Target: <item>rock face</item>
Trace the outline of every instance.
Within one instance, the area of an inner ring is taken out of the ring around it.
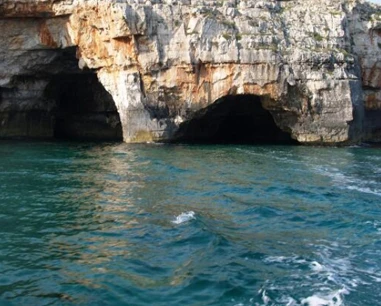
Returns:
[[[277,127],[301,143],[332,144],[381,140],[381,8],[360,0],[228,0],[224,1],[166,0],[141,1],[137,0],[0,0],[0,105],[0,137],[53,137],[62,127],[62,117],[71,110],[64,124],[70,135],[110,138],[123,136],[125,142],[167,141],[181,138],[182,126],[187,125],[215,103],[233,95],[252,95],[254,103],[258,103],[272,115]],[[93,90],[78,90],[87,86]],[[93,132],[81,131],[87,127]]]

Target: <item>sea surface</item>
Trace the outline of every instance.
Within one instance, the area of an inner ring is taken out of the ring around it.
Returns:
[[[298,146],[239,146],[131,145],[114,143],[28,142],[4,142],[0,143],[0,305],[289,305],[332,306],[345,305],[381,305],[381,149],[366,147],[333,148],[318,148]]]

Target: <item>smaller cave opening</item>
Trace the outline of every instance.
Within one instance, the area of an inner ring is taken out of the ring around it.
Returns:
[[[297,144],[296,140],[292,139],[290,134],[280,129],[276,124],[270,111],[263,108],[261,101],[261,97],[253,95],[228,95],[218,100],[211,105],[199,111],[189,120],[182,123],[174,138],[176,142],[184,143],[217,144],[285,144],[290,145]]]
[[[112,97],[104,88],[97,78],[96,74],[91,71],[81,72],[76,73],[60,74],[53,77],[46,89],[46,97],[53,103],[54,131],[54,138],[68,140],[123,141],[122,129],[119,115]]]

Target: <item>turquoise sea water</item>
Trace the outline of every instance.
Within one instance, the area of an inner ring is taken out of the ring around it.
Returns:
[[[66,143],[0,142],[0,305],[315,305],[381,305],[381,150],[374,148],[325,148],[266,146],[187,146]]]

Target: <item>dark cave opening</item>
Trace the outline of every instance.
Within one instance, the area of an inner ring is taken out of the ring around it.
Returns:
[[[104,88],[97,78],[96,74],[90,70],[81,71],[78,67],[78,61],[73,53],[71,57],[66,63],[71,61],[71,68],[65,71],[52,77],[46,89],[45,93],[46,99],[52,102],[52,113],[54,120],[53,132],[55,139],[76,140],[123,141],[122,129],[119,115],[112,97]]]
[[[297,144],[290,134],[280,129],[276,124],[270,111],[263,108],[260,97],[253,95],[230,95],[222,98],[206,108],[201,110],[190,120],[182,123],[175,137],[176,142],[186,143],[217,144]]]
[[[56,103],[55,111],[54,138],[59,139],[84,140],[109,140],[122,141],[122,130],[119,115],[111,95],[107,92],[99,82],[96,75],[92,73],[83,73],[81,74],[59,75],[51,82],[49,90],[55,95],[54,99]]]

